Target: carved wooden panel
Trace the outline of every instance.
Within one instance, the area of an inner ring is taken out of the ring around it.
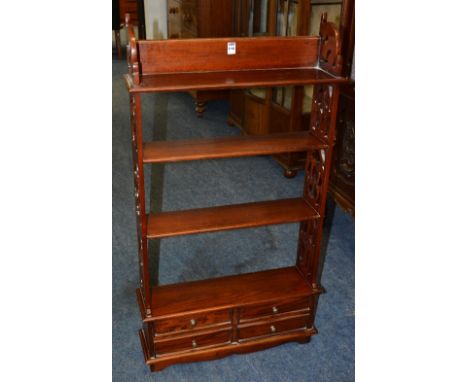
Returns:
[[[141,111],[141,99],[139,95],[134,95],[130,94],[130,116],[132,140],[133,173],[134,183],[135,210],[136,214],[137,236],[139,265],[140,281],[140,286],[143,291],[142,297],[146,306],[149,306],[150,297],[149,270],[146,233],[146,224],[145,203],[143,165],[142,154],[142,142]],[[147,314],[152,313],[149,308]]]
[[[303,222],[300,227],[297,260],[297,266],[313,288],[319,287],[318,275],[320,255],[320,239],[322,235],[323,223],[328,186],[328,178],[331,166],[331,156],[335,131],[339,92],[337,86],[325,85],[315,85],[312,102],[310,126],[311,133],[328,145],[327,149],[308,151],[307,156],[305,170],[304,199],[321,215],[320,219]]]
[[[327,22],[327,15],[325,12],[322,16],[320,28],[320,35],[322,38],[320,53],[320,66],[325,70],[336,75],[342,75],[343,60],[341,54],[341,42],[338,31],[332,24]]]
[[[330,121],[331,96],[332,96],[333,89],[331,86],[325,85],[320,86],[316,85],[314,89],[311,111],[311,124],[310,128],[312,132],[324,142],[328,144],[328,140],[329,136],[328,133]]]

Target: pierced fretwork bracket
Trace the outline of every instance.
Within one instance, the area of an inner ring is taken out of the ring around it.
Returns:
[[[343,59],[341,53],[341,37],[338,29],[334,24],[327,21],[327,13],[323,13],[321,17],[320,32],[321,41],[319,59],[319,66],[326,71],[335,75],[341,75],[343,68]]]
[[[127,47],[127,61],[129,74],[132,75],[133,81],[136,84],[140,84],[141,79],[140,74],[140,67],[138,53],[138,49],[135,35],[133,26],[130,20],[130,14],[126,13],[125,16],[125,24],[127,31],[128,44]]]
[[[318,279],[320,256],[320,245],[322,235],[326,200],[328,187],[328,180],[331,168],[331,158],[336,126],[336,115],[338,104],[338,87],[329,85],[315,85],[311,111],[310,132],[326,144],[327,148],[316,150],[310,150],[307,155],[305,170],[304,198],[319,214],[321,218],[302,222],[300,227],[297,260],[296,265],[308,282],[314,288],[320,288],[320,283]]]

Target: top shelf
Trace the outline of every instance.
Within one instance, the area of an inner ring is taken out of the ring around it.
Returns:
[[[152,92],[172,92],[198,90],[231,89],[238,89],[254,87],[268,87],[294,85],[333,84],[350,82],[346,79],[341,77],[335,77],[324,71],[319,68],[289,68],[285,69],[267,69],[201,72],[169,73],[164,73],[147,75],[143,75],[140,84],[135,84],[130,75],[125,76],[126,81],[129,92],[133,93]]]
[[[130,93],[160,92],[180,92],[198,90],[222,90],[295,85],[333,84],[348,83],[348,79],[341,77],[342,69],[341,44],[338,29],[323,16],[321,22],[319,36],[265,37],[245,37],[151,40],[136,40],[132,28],[128,28],[129,37],[128,60],[129,74],[125,76],[128,89]]]

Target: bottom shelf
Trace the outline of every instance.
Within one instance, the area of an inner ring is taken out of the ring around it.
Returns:
[[[189,282],[152,287],[151,317],[143,315],[147,310],[140,295],[138,299],[143,320],[147,322],[164,318],[169,318],[182,315],[199,313],[207,310],[232,308],[240,305],[245,306],[273,301],[283,300],[320,294],[323,289],[313,289],[307,283],[295,266],[277,269]],[[137,291],[138,296],[141,291]]]
[[[321,288],[311,288],[296,267],[287,267],[278,269],[154,287],[152,291],[151,308],[144,306],[141,290],[137,290],[137,294],[143,321],[143,328],[140,335],[146,362],[153,371],[162,369],[174,363],[207,360],[223,357],[231,354],[255,351],[292,341],[307,342],[312,335],[317,333],[314,323],[314,318],[319,294],[323,292]],[[152,313],[146,317],[145,312]]]

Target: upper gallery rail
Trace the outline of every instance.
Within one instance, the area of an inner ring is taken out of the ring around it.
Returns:
[[[341,74],[342,61],[340,53],[340,41],[339,34],[335,26],[327,22],[326,13],[321,18],[320,36],[270,37],[212,38],[156,40],[136,40],[129,17],[126,18],[129,44],[127,53],[129,72],[132,76],[132,82],[137,85],[141,83],[142,76],[148,76],[167,73],[219,72],[279,69],[320,68],[336,76]]]

